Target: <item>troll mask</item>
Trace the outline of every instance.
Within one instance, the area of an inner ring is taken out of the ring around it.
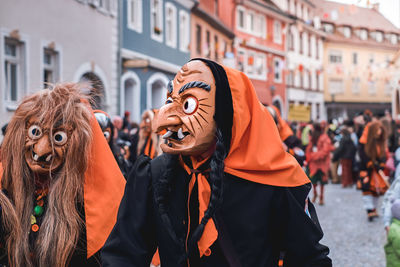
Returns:
[[[34,173],[43,174],[56,171],[61,166],[64,161],[65,153],[67,146],[68,138],[68,134],[70,131],[66,126],[56,122],[55,126],[50,123],[41,123],[37,117],[32,117],[28,122],[26,126],[25,153],[25,160],[29,167]]]
[[[182,67],[175,77],[173,81],[169,82],[168,89],[167,100],[165,104],[156,115],[153,124],[153,130],[158,133],[164,130],[167,132],[162,137],[167,140],[167,144],[162,144],[161,149],[166,153],[188,155],[200,155],[208,151],[215,141],[216,124],[213,117],[215,112],[215,81],[212,72],[203,62],[195,60],[188,63]]]

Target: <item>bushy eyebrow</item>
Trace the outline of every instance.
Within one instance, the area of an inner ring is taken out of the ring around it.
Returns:
[[[171,94],[173,90],[173,85],[172,81],[169,81],[167,85],[167,89],[169,94]]]
[[[210,85],[207,84],[203,82],[199,81],[193,81],[188,83],[187,83],[181,87],[178,93],[179,94],[183,93],[186,90],[192,88],[200,88],[206,90],[208,93],[211,89]]]

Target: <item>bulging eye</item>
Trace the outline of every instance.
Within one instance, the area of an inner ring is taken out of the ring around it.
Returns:
[[[68,137],[67,139],[67,134],[63,131],[58,131],[54,134],[53,138],[56,145],[64,145],[67,141]]]
[[[168,97],[165,103],[165,104],[169,104],[173,102],[173,99],[170,97]]]
[[[192,97],[187,97],[184,102],[183,105],[183,111],[187,114],[191,115],[192,114],[196,111],[198,106],[198,102],[196,98]]]
[[[31,139],[37,139],[41,137],[42,133],[42,132],[41,128],[37,125],[33,125],[31,126],[30,126],[28,130],[28,134]]]
[[[103,132],[103,133],[106,139],[108,139],[110,136],[110,132],[107,131]]]

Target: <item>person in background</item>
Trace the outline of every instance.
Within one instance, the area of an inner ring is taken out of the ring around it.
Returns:
[[[361,160],[360,164],[359,183],[358,187],[362,189],[364,207],[367,212],[368,220],[371,221],[378,216],[376,209],[379,196],[384,194],[388,188],[388,182],[386,181],[386,177],[383,172],[385,165],[387,156],[386,137],[385,129],[379,121],[374,121],[367,124],[359,141],[359,155]]]
[[[125,110],[123,119],[123,123],[122,127],[123,131],[128,132],[130,129],[130,125],[131,127],[130,122],[131,124],[130,117],[130,112]]]
[[[162,153],[160,146],[161,143],[163,142],[161,136],[157,134],[152,131],[152,123],[154,119],[155,110],[145,110],[142,115],[142,120],[139,126],[139,136],[137,148],[137,155],[146,155],[153,159],[154,158]]]
[[[116,115],[115,117],[114,115],[112,122],[114,126],[114,132],[113,137],[115,140],[119,138],[121,134],[123,125],[123,120],[120,116]]]
[[[328,180],[328,173],[330,166],[330,154],[332,150],[331,142],[328,136],[324,131],[320,124],[314,123],[310,141],[306,149],[306,159],[308,164],[309,176],[311,181],[313,185],[313,196],[312,201],[315,202],[318,196],[317,188],[319,183],[320,186],[319,203],[321,205],[325,204],[324,203],[324,186]]]
[[[342,187],[351,187],[353,183],[353,174],[352,170],[353,168],[352,164],[356,151],[356,147],[353,142],[351,138],[349,130],[345,127],[342,127],[341,133],[342,137],[339,143],[339,147],[334,151],[333,156],[332,162],[336,162],[340,160],[340,163],[342,167],[342,176],[341,180],[342,184]]]
[[[309,143],[310,136],[310,132],[312,129],[312,121],[306,125],[303,129],[301,133],[301,139],[302,145],[303,150],[305,150]]]
[[[392,221],[388,230],[387,242],[384,248],[386,256],[386,267],[396,267],[400,266],[400,199],[396,199],[391,206],[391,212],[393,216]]]

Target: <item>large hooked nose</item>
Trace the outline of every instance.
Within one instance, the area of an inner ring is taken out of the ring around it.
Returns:
[[[33,147],[33,151],[34,159],[37,161],[48,161],[50,160],[52,156],[52,148],[51,144],[49,140],[49,136],[46,134],[42,136]]]
[[[182,120],[181,119],[178,115],[178,108],[179,108],[178,104],[172,103],[165,105],[158,110],[155,114],[154,120],[152,126],[153,131],[157,133],[169,127],[171,127],[178,126],[182,124]]]

